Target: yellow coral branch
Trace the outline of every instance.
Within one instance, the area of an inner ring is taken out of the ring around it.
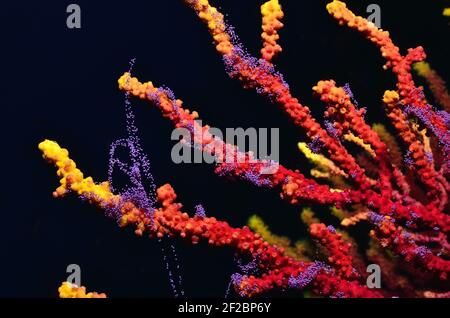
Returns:
[[[119,196],[113,194],[110,189],[108,181],[98,184],[94,183],[93,179],[89,177],[84,178],[83,174],[76,166],[75,162],[69,158],[69,154],[68,150],[60,147],[55,141],[45,140],[39,144],[38,148],[42,151],[44,159],[54,164],[54,166],[58,168],[57,175],[61,178],[60,182],[61,184],[53,194],[56,197],[62,196],[70,191],[74,191],[79,195],[87,198],[99,206],[104,207],[109,204],[116,205],[119,199]]]
[[[347,227],[356,225],[358,223],[363,220],[367,220],[368,216],[368,212],[361,212],[351,217],[346,218],[341,221],[341,225]]]
[[[335,175],[339,175],[342,176],[347,177],[346,173],[336,166],[333,161],[320,154],[317,154],[311,151],[307,144],[303,142],[299,142],[298,145],[299,150],[303,153],[308,160],[322,170],[322,172],[329,172]]]
[[[301,213],[300,216],[301,219],[305,225],[309,226],[312,224],[316,223],[320,223],[320,220],[316,217],[315,216],[314,212],[309,208],[304,208]]]
[[[376,157],[376,153],[375,152],[372,148],[371,145],[367,144],[360,138],[354,135],[354,134],[350,132],[343,135],[343,136],[346,141],[355,143],[356,144],[365,150],[370,156],[374,158]]]
[[[224,16],[214,7],[210,5],[208,0],[185,0],[186,3],[194,9],[200,19],[204,21],[207,25],[210,32],[215,42],[217,51],[222,54],[226,55],[231,53],[233,49],[233,45],[231,41],[230,37],[226,31],[226,26],[224,20]]]
[[[261,51],[262,56],[266,61],[271,62],[274,56],[282,51],[281,45],[277,44],[277,40],[279,40],[278,30],[282,28],[284,24],[280,21],[284,16],[284,14],[278,0],[269,0],[261,6],[262,22],[262,32],[261,36],[263,40],[263,47]]]
[[[42,152],[44,158],[58,168],[57,175],[62,178],[60,180],[61,186],[52,194],[56,197],[62,196],[68,192],[72,191],[89,200],[90,203],[94,204],[103,209],[107,209],[120,206],[121,197],[112,193],[108,182],[103,182],[99,184],[95,183],[91,177],[84,178],[83,174],[76,166],[75,162],[69,156],[68,150],[60,147],[55,141],[45,140],[39,144],[39,148]],[[137,209],[128,209],[126,204],[121,209],[120,225],[125,226],[130,223],[135,223],[137,227],[135,231],[136,235],[141,235],[146,226],[150,221],[147,217],[138,213]]]

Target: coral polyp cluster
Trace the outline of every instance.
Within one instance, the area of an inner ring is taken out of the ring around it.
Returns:
[[[334,0],[327,5],[328,12],[339,23],[357,31],[378,47],[386,63],[383,69],[392,71],[396,79],[396,87],[389,88],[379,100],[384,103],[384,111],[391,127],[376,123],[372,125],[366,122],[365,115],[369,110],[358,105],[349,85],[340,86],[332,79],[319,81],[313,88],[313,93],[326,107],[323,124],[313,117],[309,108],[294,97],[286,80],[272,62],[282,51],[279,41],[284,13],[278,0],[269,0],[261,6],[263,46],[260,57],[250,56],[222,14],[206,0],[185,0],[186,5],[192,9],[207,28],[231,78],[240,82],[244,88],[254,90],[274,104],[293,122],[308,141],[298,143],[299,149],[314,167],[309,172],[289,169],[278,162],[256,158],[252,152],[244,152],[212,134],[210,126],[201,124],[197,111],[190,111],[169,89],[157,87],[151,82],[142,82],[127,71],[118,79],[119,89],[126,93],[127,98],[133,96],[146,101],[160,110],[163,117],[169,119],[175,128],[183,128],[190,133],[190,145],[216,158],[216,175],[275,190],[285,201],[304,208],[299,218],[309,227],[309,238],[293,243],[286,237],[273,234],[261,218],[253,215],[248,226],[237,228],[202,212],[187,214],[170,183],[159,187],[147,200],[138,179],[147,173],[145,162],[137,159],[140,153],[134,128],[129,131],[130,137],[119,144],[128,146],[134,157],[131,167],[116,161],[132,178],[135,188],[125,194],[116,192],[111,182],[95,183],[91,177],[84,177],[66,150],[53,141],[45,140],[39,146],[45,159],[57,167],[61,185],[54,193],[55,198],[72,192],[96,205],[121,226],[133,226],[137,235],[147,235],[152,238],[177,237],[195,244],[203,241],[213,247],[231,247],[239,258],[250,259],[256,271],[243,271],[232,276],[232,283],[237,294],[243,297],[251,297],[277,290],[297,289],[326,297],[445,297],[449,291],[450,273],[449,246],[450,218],[448,211],[450,138],[447,90],[444,83],[424,61],[426,57],[424,47],[409,49],[404,55],[392,40],[389,33],[349,10],[344,2]],[[370,228],[370,240],[365,255],[360,253],[358,241],[345,230],[360,223],[366,223]],[[436,99],[446,110],[439,110],[429,104],[422,87],[415,85],[412,71],[413,67],[429,82]],[[326,225],[307,205],[325,205],[340,223]],[[367,267],[372,264],[380,266],[383,287],[369,287]],[[357,155],[351,154],[350,147],[360,149]]]

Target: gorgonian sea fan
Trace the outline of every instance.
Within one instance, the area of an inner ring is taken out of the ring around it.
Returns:
[[[119,80],[119,88],[129,95],[148,101],[155,106],[178,128],[185,128],[191,132],[191,144],[217,159],[216,174],[279,191],[282,198],[294,205],[321,204],[330,206],[332,213],[341,219],[342,228],[361,222],[370,223],[372,240],[365,257],[358,254],[355,241],[341,228],[325,225],[309,210],[303,210],[302,220],[309,225],[311,243],[300,242],[293,246],[287,238],[274,236],[260,218],[252,218],[249,227],[235,228],[206,214],[200,205],[191,216],[183,211],[173,188],[168,183],[156,189],[156,198],[145,199],[142,191],[125,194],[115,193],[109,182],[97,184],[89,177],[85,178],[66,151],[55,142],[47,140],[38,145],[45,158],[56,165],[62,183],[53,195],[59,196],[72,191],[104,210],[122,226],[134,225],[139,236],[146,233],[151,237],[177,236],[195,243],[205,241],[212,246],[231,246],[240,257],[251,259],[252,270],[234,274],[232,282],[237,294],[247,297],[258,295],[277,289],[300,289],[331,297],[380,297],[401,296],[442,297],[448,295],[450,264],[448,234],[450,230],[450,217],[447,212],[449,185],[449,113],[435,109],[428,102],[421,87],[417,87],[411,73],[411,65],[426,58],[423,47],[410,49],[403,55],[388,33],[367,20],[352,13],[343,2],[334,0],[327,5],[327,10],[338,22],[358,31],[379,48],[386,61],[384,68],[393,72],[397,80],[396,90],[386,90],[383,99],[385,112],[397,134],[396,139],[380,124],[369,126],[364,117],[366,109],[358,106],[348,85],[340,87],[332,80],[319,81],[312,89],[326,106],[324,126],[313,118],[309,109],[293,96],[286,81],[273,65],[273,60],[282,50],[278,40],[284,14],[278,0],[269,0],[261,6],[263,46],[260,57],[251,56],[244,48],[222,14],[206,0],[184,0],[206,25],[225,64],[225,68],[230,77],[241,82],[246,89],[253,89],[279,107],[308,138],[310,143],[300,143],[299,148],[315,166],[309,177],[297,170],[291,170],[278,163],[254,158],[252,153],[246,153],[216,137],[197,121],[199,113],[188,111],[169,89],[155,87],[152,82],[143,83],[126,72]],[[385,284],[382,289],[367,288],[365,267],[368,261],[381,265]],[[135,160],[130,174],[139,175],[146,172],[146,161]],[[346,146],[349,142],[355,144],[363,151],[357,156],[351,155]],[[321,246],[321,260],[309,247],[312,243]],[[406,148],[405,165],[397,139]],[[121,142],[131,149],[133,138]],[[134,152],[140,157],[141,149]]]

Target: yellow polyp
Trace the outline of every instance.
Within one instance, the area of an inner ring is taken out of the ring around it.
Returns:
[[[151,82],[141,83],[136,77],[131,77],[127,71],[118,80],[119,89],[120,89],[132,95],[144,100],[148,100],[158,106],[162,112],[162,116],[171,119],[177,118],[181,122],[194,120],[199,117],[198,112],[191,112],[187,109],[178,110],[175,105],[181,108],[182,104],[182,100],[172,100],[171,96],[168,95],[166,91],[155,87]]]
[[[78,287],[77,285],[69,283],[70,282],[63,282],[59,288],[58,287],[59,297],[62,298],[107,298],[106,294],[93,292],[86,293],[86,288],[84,287]]]
[[[328,179],[330,178],[330,174],[329,172],[325,172],[315,169],[311,169],[310,173],[311,175],[312,176],[318,179]]]
[[[443,15],[449,17],[450,17],[450,8],[445,8],[443,11]]]
[[[431,72],[431,68],[428,62],[422,61],[423,62],[418,62],[414,64],[413,65],[414,70],[418,73],[418,75],[425,77]]]
[[[348,217],[344,219],[341,221],[341,225],[346,227],[353,226],[360,222],[360,221],[367,220],[368,214],[367,212],[361,212],[351,217]]]
[[[383,102],[389,107],[397,107],[399,102],[400,98],[399,94],[395,91],[390,90],[386,90],[383,97]]]
[[[345,3],[340,1],[335,0],[332,2],[327,4],[326,8],[329,13],[336,17],[339,17],[343,15],[343,12],[346,7],[347,7]],[[351,19],[349,22],[349,26],[351,26],[350,24],[353,23]],[[352,13],[348,13],[351,14],[352,16],[356,16]]]
[[[261,35],[263,42],[263,47],[261,50],[262,58],[270,63],[274,56],[282,51],[281,45],[278,45],[276,41],[279,39],[278,30],[284,27],[280,20],[284,17],[284,14],[278,0],[270,0],[261,5],[262,25],[262,29],[263,31]]]
[[[224,16],[214,7],[210,5],[209,1],[205,0],[199,1],[195,1],[189,0],[184,2],[188,4],[195,10],[198,16],[207,26],[210,33],[213,37],[216,45],[216,49],[220,54],[225,55],[232,53],[233,47],[230,36],[226,31],[226,28],[224,20]]]
[[[313,153],[309,148],[306,143],[301,142],[297,144],[299,149],[310,162],[316,166],[315,168],[311,169],[310,173],[314,178],[323,179],[327,179],[335,187],[334,191],[342,191],[339,189],[343,189],[348,187],[344,179],[348,177],[348,175],[334,164],[333,162],[322,155]]]
[[[266,2],[261,6],[261,13],[263,16],[267,16],[274,15],[277,17],[282,18],[283,16],[282,10],[278,0],[270,0]]]
[[[303,142],[299,142],[298,145],[299,150],[303,153],[308,160],[315,165],[316,165],[317,169],[315,170],[321,171],[326,173],[328,172],[335,175],[340,175],[346,177],[346,174],[340,169],[330,160],[324,156],[320,154],[313,153],[310,149],[307,144]]]
[[[360,138],[351,133],[352,132],[348,133],[343,136],[345,140],[350,142],[354,143],[364,149],[370,156],[374,158],[376,157],[376,153],[375,152],[369,144],[364,143],[364,141]]]
[[[301,211],[300,217],[304,224],[309,226],[310,225],[314,223],[320,223],[320,221],[317,217],[316,219],[314,212],[309,208],[303,208],[302,213]]]
[[[109,184],[106,182],[96,185],[91,177],[84,178],[82,173],[76,166],[75,162],[69,158],[69,152],[65,149],[60,147],[55,141],[45,140],[39,144],[39,148],[42,152],[45,159],[55,165],[58,169],[57,175],[62,178],[60,179],[61,186],[57,189],[56,193],[64,193],[68,191],[73,191],[80,195],[84,196],[93,202],[101,206],[105,204],[117,204],[119,197],[113,194],[110,189]]]

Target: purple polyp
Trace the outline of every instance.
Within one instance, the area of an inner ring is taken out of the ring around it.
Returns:
[[[278,79],[282,84],[285,89],[289,89],[288,85],[281,74],[275,70],[274,66],[263,59],[258,59],[252,56],[248,53],[243,48],[238,39],[234,34],[233,29],[228,29],[232,39],[233,45],[233,49],[232,53],[224,56],[223,58],[226,71],[231,78],[236,78],[242,76],[242,74],[254,74],[258,77],[267,79],[272,76]],[[277,91],[271,91],[265,87],[260,85],[258,80],[255,80],[252,76],[244,78],[247,87],[251,88],[255,88],[258,93],[267,96],[272,99],[276,100],[280,96],[281,92]]]
[[[303,289],[312,282],[320,271],[320,270],[324,269],[324,264],[316,261],[306,269],[306,270],[295,277],[293,276],[290,277],[288,283],[290,288]]]
[[[415,163],[414,162],[412,158],[412,154],[410,150],[408,150],[404,157],[404,158],[405,163],[409,166],[411,166]]]
[[[336,233],[336,229],[331,225],[330,225],[328,226],[327,227],[328,231],[334,234]]]
[[[200,204],[198,205],[195,206],[196,213],[195,211],[195,216],[199,217],[204,218],[206,217],[206,213],[204,207]]]
[[[408,239],[412,238],[411,237],[411,233],[405,232],[402,233],[403,238]]]
[[[350,98],[353,104],[357,107],[359,106],[350,87],[350,84],[348,83],[346,83],[343,88],[345,92]]]
[[[443,149],[444,157],[447,158],[450,156],[450,133],[449,128],[444,132],[434,126],[433,122],[433,116],[436,116],[443,122],[448,126],[450,116],[447,112],[443,111],[436,111],[432,106],[428,105],[428,108],[420,108],[413,105],[408,105],[403,109],[406,114],[416,116],[429,130],[433,132]],[[450,164],[447,160],[446,164],[447,168]]]
[[[425,155],[428,162],[432,163],[433,161],[433,156],[432,152],[425,151]]]
[[[385,220],[384,216],[383,216],[372,211],[371,211],[369,212],[368,213],[368,220],[373,223],[373,224],[378,225],[384,221]]]
[[[344,292],[336,292],[333,297],[336,298],[344,298],[346,297]]]
[[[252,260],[246,263],[241,259],[237,259],[237,265],[241,272],[246,275],[256,274],[258,270],[258,264],[256,259],[252,259]]]
[[[419,246],[421,247],[417,247],[414,252],[415,252],[416,256],[417,256],[422,259],[423,259],[430,253],[428,249],[424,246]]]
[[[325,122],[324,120],[324,125],[327,131],[330,135],[331,136],[335,138],[335,139],[339,139],[339,133],[338,131],[331,122],[326,120]]]
[[[231,280],[232,280],[234,285],[239,285],[241,282],[243,278],[243,275],[238,273],[235,273],[231,275]]]
[[[314,137],[310,143],[308,143],[308,147],[312,152],[317,154],[318,153],[323,149],[324,145],[324,143],[319,139],[321,138],[317,137],[318,136]]]

